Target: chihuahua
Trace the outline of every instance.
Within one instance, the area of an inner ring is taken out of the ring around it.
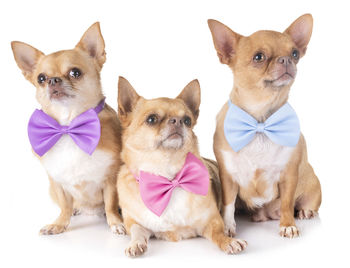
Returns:
[[[214,137],[214,151],[218,162],[221,181],[223,188],[223,213],[226,235],[235,236],[236,226],[234,217],[235,209],[235,203],[243,203],[244,207],[253,212],[252,221],[265,221],[269,219],[280,219],[280,236],[290,238],[298,236],[299,232],[295,224],[295,215],[300,219],[308,219],[317,215],[321,202],[321,189],[319,181],[308,161],[305,139],[299,130],[299,121],[294,111],[287,102],[290,89],[295,79],[299,59],[304,56],[312,33],[313,19],[310,14],[305,14],[293,22],[283,33],[272,31],[258,31],[247,37],[236,33],[220,22],[213,20],[208,20],[209,26],[220,62],[229,66],[234,73],[234,86],[228,102],[223,107],[217,116],[217,125]]]
[[[200,95],[200,87],[198,81],[194,80],[186,86],[176,99],[162,98],[147,100],[140,96],[136,92],[126,79],[119,77],[118,105],[118,115],[123,128],[122,142],[123,146],[121,157],[124,163],[121,167],[117,182],[117,186],[126,231],[131,237],[131,241],[125,252],[127,256],[134,257],[141,255],[147,250],[148,239],[152,236],[171,241],[175,241],[198,236],[202,236],[212,241],[226,253],[233,254],[242,251],[247,245],[245,241],[228,237],[224,233],[224,223],[219,211],[220,205],[221,190],[218,175],[217,163],[200,157],[197,141],[193,128],[199,115]]]
[[[96,213],[104,210],[109,225],[113,232],[123,234],[125,230],[118,212],[118,203],[117,192],[115,188],[117,174],[120,164],[121,138],[121,127],[115,111],[105,103],[100,81],[100,73],[106,57],[104,40],[101,33],[98,21],[88,29],[74,49],[60,51],[47,55],[27,44],[17,41],[11,42],[14,57],[25,78],[31,82],[36,88],[36,98],[43,109],[34,113],[28,125],[28,133],[35,154],[40,160],[48,174],[50,185],[50,194],[61,210],[59,217],[51,224],[45,226],[40,230],[40,234],[48,235],[61,233],[65,231],[70,222],[71,215],[84,211]],[[50,136],[50,131],[56,135]]]

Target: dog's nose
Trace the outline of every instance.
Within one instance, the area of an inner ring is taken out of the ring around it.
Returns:
[[[284,57],[279,57],[277,61],[278,61],[278,63],[285,65],[291,64],[292,62],[291,57],[289,56],[282,56]]]
[[[61,84],[62,83],[62,79],[61,79],[58,77],[53,77],[51,78],[50,78],[48,82],[50,86],[53,86],[57,84]]]
[[[183,120],[181,118],[177,117],[173,117],[171,118],[170,118],[168,122],[170,125],[174,125],[178,126],[182,124],[183,122]]]

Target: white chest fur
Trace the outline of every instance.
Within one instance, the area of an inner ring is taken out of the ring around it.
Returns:
[[[223,150],[221,151],[225,164],[226,170],[231,174],[233,179],[242,187],[248,187],[252,179],[254,179],[255,173],[258,169],[263,172],[263,178],[267,181],[268,186],[263,196],[256,198],[252,198],[253,203],[255,203],[258,207],[272,200],[273,194],[273,186],[280,178],[281,171],[284,169],[289,160],[294,149],[293,147],[287,147],[275,144],[262,133],[257,133],[252,142],[246,146],[237,153],[231,150],[227,151]]]
[[[214,211],[211,209],[205,209],[199,206],[200,202],[200,198],[205,198],[200,196],[190,197],[191,194],[184,190],[180,188],[175,188],[172,194],[169,204],[163,212],[161,216],[157,216],[148,209],[142,209],[142,212],[138,211],[139,212],[132,216],[145,227],[155,233],[160,232],[174,231],[176,228],[196,226],[196,222],[206,222],[210,215],[210,211]],[[195,210],[193,207],[194,204],[198,204]]]
[[[104,181],[106,173],[113,162],[113,158],[111,154],[101,150],[97,150],[90,156],[80,149],[68,135],[63,135],[59,141],[40,159],[50,177],[55,181],[59,183],[77,199],[82,198],[74,186],[80,185],[86,183],[89,185],[87,190],[89,195],[95,195],[96,191],[100,191]]]

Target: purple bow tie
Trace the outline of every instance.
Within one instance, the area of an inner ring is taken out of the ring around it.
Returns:
[[[36,109],[29,120],[28,127],[28,136],[33,149],[39,156],[42,156],[55,145],[62,135],[67,134],[71,137],[78,147],[90,155],[94,152],[99,142],[101,133],[101,128],[98,113],[104,108],[105,100],[103,99],[97,106],[86,111],[75,118],[72,121],[69,126],[62,126],[54,119],[41,110]]]
[[[169,202],[173,191],[176,187],[180,187],[187,191],[200,195],[207,195],[209,186],[209,174],[205,165],[195,156],[191,153],[188,153],[183,167],[173,180],[171,181],[164,177],[141,171],[139,177],[135,176],[139,183],[141,197],[146,207],[158,216],[162,214]]]

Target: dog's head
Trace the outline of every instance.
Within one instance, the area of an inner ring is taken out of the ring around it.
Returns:
[[[55,106],[71,106],[95,103],[102,99],[102,93],[100,81],[100,72],[106,58],[104,41],[100,29],[99,23],[95,23],[88,29],[74,49],[60,51],[47,55],[33,47],[22,42],[14,41],[11,44],[15,59],[25,78],[31,82],[37,89],[36,94],[37,99],[43,108],[49,109]]]
[[[234,73],[235,87],[240,98],[248,97],[251,104],[257,106],[273,100],[277,96],[283,94],[287,96],[290,88],[294,81],[297,71],[297,64],[300,58],[304,56],[312,33],[313,21],[311,14],[305,14],[293,22],[284,32],[266,31],[258,31],[249,36],[243,36],[236,33],[220,22],[213,20],[208,20],[209,27],[211,31],[216,51],[221,62],[228,65]]]
[[[198,81],[194,80],[187,85],[182,91],[179,96],[174,99],[166,98],[160,98],[147,100],[137,94],[128,81],[120,76],[118,88],[118,115],[124,129],[123,138],[123,150],[132,150],[140,152],[147,152],[151,158],[152,153],[163,152],[171,152],[182,151],[187,153],[193,146],[197,146],[197,140],[193,132],[193,128],[198,117],[200,101],[200,87]]]

